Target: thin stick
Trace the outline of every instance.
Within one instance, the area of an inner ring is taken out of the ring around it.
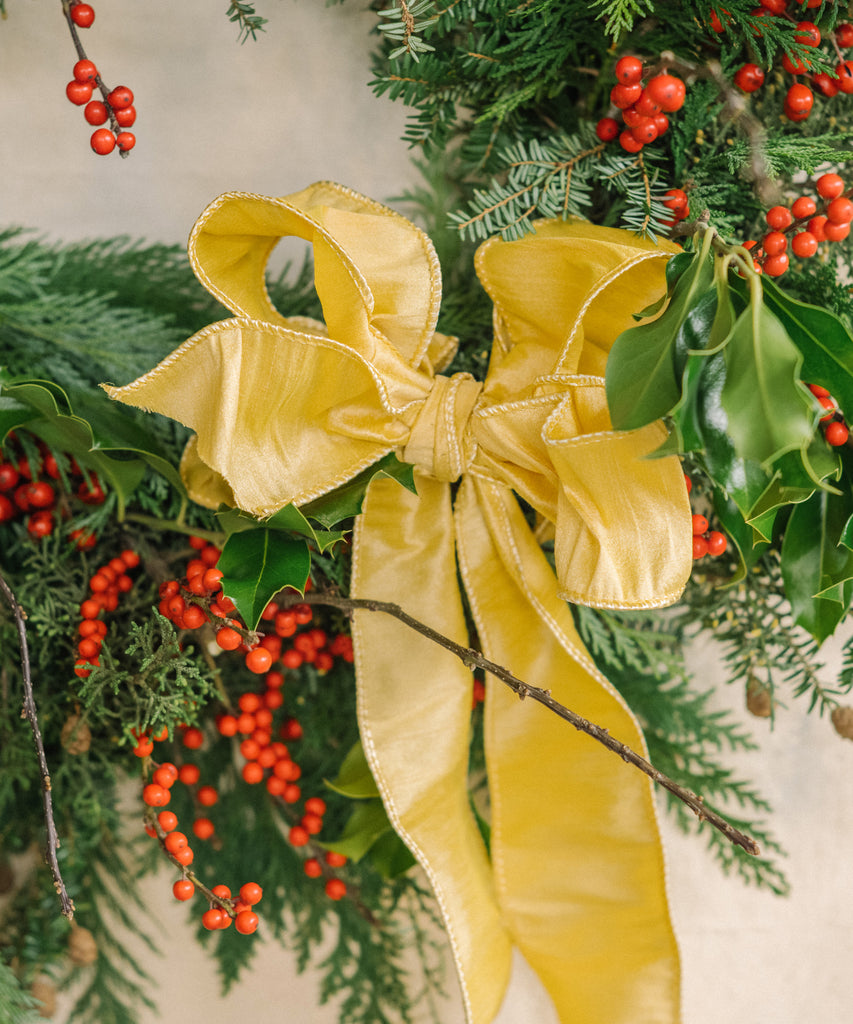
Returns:
[[[733,826],[721,816],[706,806],[701,797],[677,783],[628,746],[611,736],[608,730],[589,721],[554,699],[549,691],[526,683],[501,666],[491,661],[472,648],[458,644],[405,612],[399,605],[389,602],[345,597],[327,592],[309,592],[304,595],[279,595],[276,600],[285,607],[300,603],[325,605],[337,608],[350,616],[356,610],[376,611],[390,615],[460,658],[468,668],[478,667],[498,678],[507,685],[522,699],[530,698],[539,703],[637,768],[688,806],[697,816],[700,822],[706,821],[721,832],[730,842],[752,855],[758,855],[761,849],[756,841]]]
[[[4,578],[0,573],[0,587],[14,615],[20,644],[24,697],[21,717],[28,720],[32,731],[40,771],[47,839],[46,860],[51,871],[63,914],[69,921],[73,919],[75,906],[68,894],[60,872],[57,853],[59,843],[52,806],[51,780],[38,720],[33,691],[24,613]]]

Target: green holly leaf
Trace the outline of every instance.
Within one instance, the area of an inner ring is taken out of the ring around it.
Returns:
[[[738,557],[738,568],[726,585],[727,586],[740,582],[757,562],[769,546],[766,539],[757,534],[751,525],[746,522],[739,508],[732,498],[715,488],[713,496],[714,509],[721,526],[734,544]]]
[[[304,515],[319,522],[325,527],[331,527],[360,513],[368,485],[375,475],[384,476],[394,479],[413,493],[417,493],[414,481],[414,465],[399,461],[393,453],[389,453],[377,462],[360,473],[351,480],[333,491],[303,506],[301,510]]]
[[[310,555],[306,541],[275,530],[260,528],[231,533],[223,547],[218,566],[223,572],[222,587],[226,595],[232,599],[248,628],[255,629],[264,609],[275,594],[287,586],[303,594],[310,569]]]
[[[853,419],[853,338],[847,328],[836,315],[825,309],[796,300],[787,295],[773,282],[765,280],[763,286],[766,306],[775,314],[802,355],[802,375],[804,380],[827,388],[849,419]]]
[[[416,862],[415,858],[403,841],[393,830],[388,830],[375,841],[369,852],[370,862],[383,878],[397,878],[413,867]]]
[[[703,252],[692,260],[689,268],[683,272],[676,283],[668,306],[656,320],[627,329],[615,340],[608,358],[605,377],[607,399],[612,421],[616,429],[623,430],[638,428],[663,417],[675,408],[681,396],[681,381],[688,348],[703,348],[702,339],[708,337],[716,306],[716,291],[711,288],[714,275],[714,260]]]
[[[739,455],[767,466],[787,451],[806,449],[814,434],[814,416],[812,398],[800,381],[802,357],[778,319],[757,296],[738,318],[723,353],[726,363],[726,377],[721,398],[728,420],[728,432]]]
[[[380,838],[393,830],[382,802],[379,798],[360,801],[355,806],[340,837],[334,840],[318,843],[321,847],[343,854],[356,863],[361,860]]]
[[[795,621],[810,633],[819,645],[832,634],[847,612],[853,592],[853,553],[841,540],[853,513],[853,494],[846,488],[840,495],[818,490],[807,500],[795,506],[786,527],[781,553],[781,569],[786,591]]]
[[[368,764],[360,739],[353,746],[347,754],[342,763],[337,777],[333,781],[325,780],[325,784],[332,790],[352,799],[374,798],[379,796],[379,790]]]
[[[10,432],[24,425],[37,416],[36,410],[26,404],[4,395],[0,395],[0,444]]]
[[[296,506],[289,504],[265,520],[260,520],[249,513],[235,508],[221,509],[216,514],[222,528],[228,535],[252,529],[256,529],[260,526],[305,537],[322,553],[346,537],[346,531],[316,530]]]

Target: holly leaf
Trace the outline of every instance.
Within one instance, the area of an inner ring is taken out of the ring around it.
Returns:
[[[608,358],[605,376],[607,400],[613,424],[616,429],[625,430],[641,427],[670,413],[681,397],[681,382],[687,350],[692,347],[702,347],[698,340],[709,332],[716,303],[716,292],[711,289],[714,270],[713,259],[696,256],[676,282],[668,307],[656,320],[627,329],[616,338]]]
[[[368,485],[375,475],[384,476],[394,479],[413,493],[417,493],[414,481],[414,465],[399,461],[393,451],[354,477],[354,478],[333,491],[303,506],[301,510],[305,516],[315,520],[325,527],[329,528],[360,513]]]
[[[853,590],[853,552],[841,542],[844,532],[853,512],[853,496],[848,488],[839,495],[818,490],[807,500],[794,507],[785,531],[781,553],[781,570],[794,620],[811,634],[819,645],[832,634],[847,612]]]
[[[232,533],[225,542],[218,564],[223,573],[222,586],[224,593],[232,599],[248,628],[255,629],[263,611],[275,594],[287,586],[303,594],[310,569],[310,555],[306,541],[275,530],[260,528]]]
[[[22,426],[37,416],[36,411],[31,407],[12,398],[0,394],[0,444],[5,439],[8,433]]]
[[[337,777],[333,781],[325,780],[325,784],[332,790],[352,799],[362,799],[379,797],[379,791],[368,764],[360,739],[353,746],[347,754],[342,763]]]
[[[780,322],[757,297],[738,317],[723,353],[726,363],[726,377],[721,396],[722,405],[728,417],[728,432],[739,456],[751,459],[766,467],[785,452],[807,448],[814,434],[814,414],[811,395],[800,382],[801,355]]]
[[[713,498],[714,508],[719,522],[734,544],[738,557],[738,567],[731,579],[727,581],[726,586],[734,585],[742,580],[756,563],[769,546],[764,539],[756,536],[756,531],[745,520],[739,508],[732,498],[715,487]]]
[[[802,302],[787,295],[772,281],[763,280],[765,303],[780,321],[802,356],[802,375],[804,380],[827,388],[848,418],[853,420],[853,338],[847,328],[837,316],[826,309]]]
[[[343,854],[356,863],[361,860],[379,838],[393,830],[382,802],[379,798],[360,801],[354,808],[339,839],[319,843],[323,848]]]
[[[383,878],[398,878],[416,864],[416,860],[401,838],[391,829],[380,835],[369,851],[370,862]]]
[[[235,508],[221,509],[216,514],[222,528],[228,535],[256,528],[260,525],[266,528],[303,536],[313,543],[319,552],[323,552],[346,537],[346,531],[316,530],[296,506],[288,504],[265,520],[259,520],[247,512]]]

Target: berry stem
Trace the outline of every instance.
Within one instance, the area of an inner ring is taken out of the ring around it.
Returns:
[[[479,667],[504,682],[522,700],[528,697],[541,704],[573,726],[577,730],[586,734],[641,771],[684,803],[696,814],[700,822],[706,821],[721,832],[730,842],[752,855],[758,855],[761,851],[756,841],[733,826],[721,816],[706,806],[702,797],[683,787],[658,769],[634,750],[610,735],[608,730],[584,718],[553,698],[550,691],[527,683],[515,676],[505,668],[493,662],[474,649],[459,644],[411,616],[395,603],[361,598],[349,598],[327,591],[311,591],[305,594],[282,594],[277,599],[282,608],[301,603],[334,607],[349,615],[358,610],[374,611],[388,614],[455,655],[469,668]]]
[[[79,60],[89,60],[82,43],[77,28],[71,16],[71,0],[61,0],[63,11]],[[114,113],[112,106],[109,101],[109,90],[98,73],[95,78],[95,82],[102,96],[108,112],[111,128],[114,134],[118,134],[121,130]],[[120,158],[125,159],[129,154],[129,150],[120,150]]]
[[[60,871],[57,854],[59,843],[53,812],[52,801],[51,780],[39,724],[33,689],[25,622],[26,616],[5,579],[0,573],[0,587],[15,619],[19,639],[24,695],[22,717],[26,718],[30,725],[39,763],[47,840],[46,858],[52,874],[56,891],[60,901],[62,915],[71,921],[74,915],[74,904],[67,891]]]

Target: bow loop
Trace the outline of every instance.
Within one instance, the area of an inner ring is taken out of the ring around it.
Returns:
[[[429,394],[417,412],[408,440],[399,453],[402,460],[413,464],[435,479],[446,482],[455,482],[469,466],[476,452],[476,444],[469,428],[470,418],[484,386],[467,373],[457,373],[450,377],[440,375],[436,376]]]

